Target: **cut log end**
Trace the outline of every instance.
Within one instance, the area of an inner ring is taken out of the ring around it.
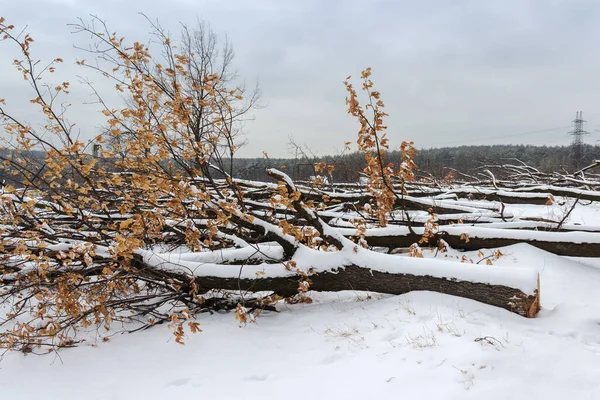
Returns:
[[[537,284],[537,288],[535,291],[535,295],[528,309],[527,316],[529,318],[534,318],[541,309],[540,288],[540,278],[538,273]]]
[[[533,290],[533,294],[526,294],[522,292],[514,297],[507,303],[508,307],[503,307],[511,311],[528,318],[534,318],[541,309],[540,298],[540,281],[538,273],[537,282],[537,289]]]
[[[520,315],[524,316],[528,318],[534,318],[540,310],[539,292],[537,289],[533,295],[524,295],[520,298],[511,300],[508,304],[512,311]]]

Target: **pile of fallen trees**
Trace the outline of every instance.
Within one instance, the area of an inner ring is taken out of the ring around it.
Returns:
[[[470,250],[526,243],[560,255],[597,257],[600,253],[597,228],[569,224],[569,215],[575,208],[597,200],[596,179],[586,168],[569,177],[547,176],[525,166],[488,168],[487,178],[438,181],[418,179],[413,143],[402,142],[399,169],[385,163],[386,138],[384,105],[370,78],[370,68],[362,72],[361,84],[368,101],[363,107],[350,81],[346,82],[348,113],[359,121],[357,144],[366,159],[365,185],[336,185],[294,182],[284,172],[270,169],[271,183],[237,180],[228,162],[237,150],[237,133],[255,99],[233,83],[222,65],[197,58],[212,55],[201,39],[204,31],[183,33],[183,46],[176,46],[160,26],[152,25],[160,49],[152,49],[138,42],[128,45],[98,19],[74,27],[95,41],[88,50],[98,61],[91,66],[125,94],[125,107],[112,108],[94,91],[107,125],[106,148],[92,156],[65,115],[60,98],[68,94],[69,85],[41,87],[40,73],[53,70],[62,60],[57,58],[44,67],[31,56],[32,38],[13,34],[13,28],[0,18],[0,33],[22,53],[14,64],[32,87],[34,103],[47,123],[38,129],[30,126],[0,106],[4,131],[14,139],[12,152],[0,152],[0,162],[16,175],[21,185],[5,185],[0,195],[0,306],[7,317],[0,321],[0,347],[30,352],[76,345],[93,329],[101,337],[104,331],[144,329],[163,322],[170,326],[181,343],[187,329],[198,333],[197,313],[235,308],[239,321],[247,321],[254,310],[275,310],[278,302],[310,302],[310,291],[362,290],[393,294],[429,290],[471,299],[531,318],[541,309],[539,273],[524,266],[506,267],[419,258],[418,246]],[[559,219],[526,219],[509,210],[514,203],[563,208]],[[46,155],[42,161],[13,156],[36,147]],[[394,256],[399,248],[417,257]]]

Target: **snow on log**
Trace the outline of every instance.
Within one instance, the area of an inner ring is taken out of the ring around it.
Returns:
[[[410,196],[421,197],[439,196],[453,194],[460,198],[468,198],[478,200],[498,201],[508,204],[526,204],[543,205],[547,202],[551,195],[555,197],[561,197],[578,198],[589,201],[600,201],[600,191],[556,186],[552,185],[538,185],[532,186],[528,185],[523,187],[507,188],[500,190],[481,187],[462,187],[450,189],[423,190],[409,191]]]
[[[442,226],[434,238],[445,240],[453,249],[464,250],[477,250],[487,248],[495,248],[507,246],[519,243],[525,243],[557,255],[580,257],[600,257],[600,236],[595,232],[574,231],[564,232],[555,232],[537,231],[522,229],[504,229],[465,225],[458,225]],[[418,242],[423,231],[421,227],[414,227],[415,234],[411,234],[406,227],[394,226],[395,227],[377,228],[367,230],[365,239],[368,245],[373,247],[404,248]],[[355,235],[356,231],[351,228],[336,228],[339,232],[348,237]]]
[[[486,248],[502,247],[519,243],[525,243],[557,255],[581,257],[600,257],[600,238],[598,234],[593,232],[552,232],[509,229],[493,229],[472,226],[462,227],[454,225],[442,228],[442,237],[451,247],[466,250],[475,250]],[[462,233],[468,234],[468,241],[461,238]]]
[[[510,204],[526,204],[543,205],[547,203],[550,198],[550,193],[546,191],[514,191],[506,189],[502,190],[489,189],[485,188],[476,188],[463,187],[454,189],[431,191],[410,192],[411,195],[416,197],[421,196],[431,196],[454,195],[458,198],[480,200],[495,201]]]
[[[600,191],[584,190],[575,188],[561,187],[549,185],[541,185],[539,186],[529,187],[523,188],[513,189],[514,192],[520,192],[525,191],[537,193],[538,192],[546,192],[551,194],[556,197],[562,197],[579,198],[580,200],[595,201],[600,201]]]
[[[427,210],[431,209],[436,214],[463,213],[472,213],[481,212],[481,209],[488,210],[497,208],[493,205],[485,204],[480,204],[478,207],[462,205],[453,200],[433,199],[408,196],[405,196],[400,199],[396,199],[395,203],[395,207],[410,210]],[[370,194],[363,192],[332,192],[320,190],[299,188],[304,200],[322,201],[324,195],[329,197],[330,201],[346,202],[363,204],[368,202],[373,198]],[[267,188],[261,190],[245,192],[245,198],[253,200],[263,200],[268,198],[272,195],[272,191]],[[270,172],[279,172],[270,168]]]
[[[349,290],[368,291],[398,295],[412,291],[433,291],[463,297],[508,310],[526,317],[534,317],[540,308],[539,287],[539,277],[537,271],[528,268],[475,265],[449,261],[400,257],[381,254],[359,248],[330,252],[320,252],[301,246],[294,258],[297,268],[310,272],[310,289],[316,291],[336,291]],[[263,263],[255,265],[224,265],[191,261],[194,257],[179,254],[139,251],[138,261],[143,267],[178,276],[193,276],[201,292],[218,289],[240,291],[272,291],[284,297],[296,295],[301,276],[285,267],[283,263],[271,264]]]

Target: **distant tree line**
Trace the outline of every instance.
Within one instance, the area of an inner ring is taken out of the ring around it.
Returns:
[[[436,176],[442,176],[448,172],[448,168],[453,168],[461,172],[472,172],[476,169],[488,164],[503,164],[521,162],[536,168],[544,172],[549,172],[565,170],[572,171],[590,164],[596,159],[600,159],[600,146],[583,145],[580,152],[581,156],[576,158],[577,151],[571,146],[544,146],[522,145],[491,145],[489,146],[471,146],[449,147],[421,150],[417,161],[420,169]]]
[[[489,146],[471,146],[447,147],[419,150],[417,160],[418,169],[439,178],[443,178],[453,169],[465,173],[472,173],[486,165],[494,165],[521,162],[547,172],[566,170],[571,171],[590,164],[596,159],[600,159],[600,146],[584,145],[581,150],[582,157],[574,159],[574,149],[570,146],[497,145]],[[365,165],[364,157],[361,153],[355,152],[341,155],[318,156],[306,156],[295,158],[233,158],[233,168],[235,177],[242,179],[266,181],[271,180],[266,172],[267,167],[280,169],[297,180],[308,180],[317,175],[326,175],[323,171],[317,172],[313,166],[319,163],[334,164],[336,168],[330,179],[336,182],[357,182]],[[18,187],[22,183],[18,176],[10,175],[7,167],[0,171],[0,178]],[[34,152],[24,152],[18,157],[27,157],[37,164],[43,163],[44,153],[36,151]],[[397,150],[387,153],[386,161],[398,164],[401,156]],[[0,150],[3,155],[8,150]],[[222,177],[217,172],[214,177]],[[230,162],[225,160],[226,165]]]
[[[563,169],[573,171],[583,166],[591,164],[595,159],[600,159],[600,146],[583,145],[580,159],[574,159],[574,149],[570,146],[497,145],[487,146],[467,146],[424,149],[418,151],[417,164],[420,170],[439,178],[446,176],[452,169],[466,173],[471,173],[486,165],[493,165],[521,162],[539,169],[544,172],[559,171]],[[365,164],[362,153],[355,152],[338,156],[310,157],[292,159],[276,158],[242,158],[234,159],[236,176],[243,179],[260,180],[268,180],[265,168],[283,168],[288,174],[296,179],[305,180],[317,174],[310,166],[321,162],[337,164],[333,177],[334,181],[341,182],[357,182]],[[400,154],[397,150],[388,153],[386,160],[397,165],[400,161]]]

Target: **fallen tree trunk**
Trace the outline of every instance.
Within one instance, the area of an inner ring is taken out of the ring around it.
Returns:
[[[526,268],[508,267],[494,267],[428,259],[404,258],[381,254],[366,250],[321,253],[304,248],[302,257],[297,260],[298,270],[294,271],[285,268],[283,264],[229,265],[203,263],[182,260],[176,256],[144,252],[136,258],[138,269],[168,274],[178,281],[189,282],[192,276],[201,294],[213,290],[223,290],[259,292],[264,291],[273,292],[283,297],[288,297],[298,294],[299,283],[308,277],[296,271],[309,271],[310,291],[336,291],[349,290],[368,291],[398,295],[414,291],[432,291],[466,298],[505,309],[526,317],[534,317],[540,308],[539,287],[539,277],[537,271]]]
[[[490,211],[496,210],[496,206],[483,204],[468,206],[458,204],[453,200],[422,198],[423,197],[404,196],[395,200],[394,207],[398,209],[415,210],[425,211],[430,210],[437,214],[466,213],[475,213],[484,210]],[[370,194],[362,192],[358,193],[354,192],[341,193],[310,190],[301,190],[303,200],[311,200],[317,202],[322,202],[325,195],[330,204],[343,203],[354,203],[358,208],[374,199]],[[253,192],[249,192],[245,193],[245,197],[251,200],[258,201],[270,198],[274,191],[266,188]]]
[[[412,197],[425,197],[438,196],[447,194],[452,195],[462,199],[467,198],[475,200],[485,200],[502,202],[508,204],[524,204],[543,205],[547,203],[551,195],[555,197],[579,198],[588,201],[600,201],[600,191],[589,190],[551,185],[537,185],[533,186],[529,186],[509,188],[505,188],[501,190],[497,190],[493,188],[477,187],[471,188],[467,187],[452,189],[442,189],[426,191],[420,191],[408,192]]]
[[[447,242],[450,247],[463,250],[475,250],[503,247],[520,243],[526,243],[532,246],[560,256],[585,257],[600,257],[600,243],[578,243],[555,241],[544,241],[532,239],[530,240],[522,240],[511,238],[490,238],[470,237],[468,242],[455,235],[442,235],[443,240]]]
[[[490,305],[502,308],[526,317],[535,317],[540,308],[539,289],[529,294],[518,289],[506,286],[475,282],[453,280],[445,277],[424,276],[376,271],[354,265],[350,265],[331,272],[324,272],[311,276],[311,290],[320,291],[338,291],[347,290],[366,291],[398,295],[414,291],[432,291],[466,298]],[[290,277],[251,279],[224,278],[207,276],[197,279],[197,284],[205,291],[212,289],[222,289],[252,291],[272,291],[283,297],[288,297],[297,293],[299,276]]]
[[[410,192],[410,195],[416,197],[428,197],[446,195],[454,195],[459,199],[482,200],[501,202],[507,204],[524,204],[543,205],[547,203],[550,198],[550,193],[546,191],[532,191],[531,193],[527,191],[519,192],[514,192],[510,190],[494,190],[479,188],[477,189],[463,188],[453,189],[432,191]]]
[[[455,226],[444,226],[442,230],[429,240],[430,244],[437,245],[442,238],[452,248],[460,250],[475,250],[495,248],[524,243],[560,256],[587,257],[600,257],[600,240],[597,234],[592,232],[550,232],[530,231],[522,229],[493,229],[478,227],[453,225]],[[407,232],[400,233],[378,234],[374,232],[368,233],[365,239],[368,245],[374,247],[386,247],[391,249],[400,248],[407,248],[421,239],[419,227],[414,235]],[[356,234],[350,229],[344,228],[343,232],[347,237]]]
[[[524,188],[514,189],[513,191],[517,193],[523,192],[525,191],[533,193],[550,193],[556,197],[560,197],[579,198],[580,200],[593,201],[600,201],[600,191],[586,190],[579,189],[575,188],[561,187],[550,185],[543,185],[539,186],[529,187]]]

